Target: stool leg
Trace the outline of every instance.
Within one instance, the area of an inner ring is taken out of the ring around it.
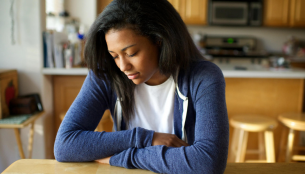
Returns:
[[[258,143],[259,151],[259,160],[263,160],[265,157],[265,152],[264,139],[263,132],[259,132],[258,135],[258,139],[259,145]]]
[[[291,160],[292,153],[293,147],[294,138],[295,134],[293,129],[290,129],[289,131],[287,144],[286,155],[286,162],[290,162]]]
[[[32,123],[31,126],[30,130],[30,134],[29,138],[28,147],[29,157],[27,158],[31,159],[32,157],[32,151],[33,143],[34,129],[34,123]]]
[[[232,140],[231,147],[231,151],[229,161],[232,162],[234,161],[236,157],[236,153],[238,142],[239,134],[239,130],[238,128],[234,128]]]
[[[274,143],[274,139],[273,132],[269,130],[267,131],[265,131],[265,138],[266,154],[267,162],[270,163],[274,163],[275,161],[275,156]]]
[[[21,159],[25,159],[24,153],[23,150],[21,141],[20,137],[19,130],[18,128],[14,128],[15,135],[19,151],[20,157]]]
[[[285,147],[285,143],[288,136],[288,131],[286,130],[289,130],[285,127],[283,127],[282,130],[281,134],[281,138],[280,145],[277,151],[277,162],[282,162],[282,160],[281,160],[283,148]]]
[[[246,149],[248,136],[248,132],[243,130],[240,130],[239,137],[238,146],[237,151],[236,158],[235,162],[244,162],[245,160]]]

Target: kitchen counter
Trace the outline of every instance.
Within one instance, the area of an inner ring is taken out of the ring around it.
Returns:
[[[225,64],[215,64],[221,69],[223,73],[225,78],[282,78],[301,79],[305,79],[305,70],[303,69],[299,69],[295,68],[279,70],[276,69],[266,68],[260,65],[255,64],[255,65],[248,64],[248,65]]]
[[[261,59],[255,58],[251,59],[247,58],[232,58],[228,59],[222,58],[223,59],[217,58],[216,58],[211,61],[214,63],[221,69],[223,73],[225,78],[278,78],[287,79],[285,78],[292,79],[305,79],[305,69],[298,68],[280,69],[270,68],[266,68],[266,66],[262,66],[268,64],[268,60],[266,59]]]
[[[219,63],[219,61],[213,61],[222,71],[224,75],[225,78],[277,78],[281,78],[286,79],[284,78],[299,79],[305,79],[305,69],[291,68],[293,69],[278,70],[266,68],[259,64],[252,64],[250,60],[238,60],[230,59],[230,63],[224,63],[226,62]],[[88,73],[88,69],[86,68],[73,68],[69,69],[61,68],[45,68],[41,70],[44,75],[87,75]]]

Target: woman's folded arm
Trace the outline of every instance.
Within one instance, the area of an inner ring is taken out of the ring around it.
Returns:
[[[84,83],[80,92],[66,114],[66,115],[58,131],[55,142],[54,149],[54,154],[57,161],[91,161],[110,156],[123,151],[129,148],[142,148],[147,146],[151,146],[154,131],[147,130],[142,128],[137,128],[130,130],[114,132],[94,132],[95,129],[100,121],[105,110],[110,107],[111,96],[109,88],[105,82],[98,80],[96,76],[95,77],[91,71],[86,78]]]
[[[142,148],[130,148],[120,153],[115,155],[110,158],[110,165],[119,166],[127,168],[140,168],[150,170],[159,173],[223,173],[225,169],[227,160],[229,131],[224,89],[226,85],[223,83],[216,83],[211,85],[205,90],[198,93],[198,98],[195,102],[196,117],[195,130],[195,142],[190,146],[176,148],[163,146],[154,146]]]

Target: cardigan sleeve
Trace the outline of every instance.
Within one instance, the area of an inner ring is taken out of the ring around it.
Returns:
[[[107,157],[123,151],[130,148],[143,148],[151,145],[154,131],[148,130],[141,128],[136,128],[129,130],[114,132],[94,132],[94,131],[102,117],[105,110],[111,108],[111,90],[105,82],[99,79],[90,71],[84,82],[82,87],[78,95],[69,109],[64,119],[61,124],[56,137],[54,148],[54,154],[57,161],[64,162],[72,162],[91,161]]]
[[[228,151],[229,128],[225,98],[225,83],[223,79],[208,86],[203,89],[199,86],[194,103],[194,108],[196,112],[195,135],[195,141],[191,146],[175,148],[174,147],[158,146],[153,146],[142,148],[130,148],[122,152],[115,155],[110,158],[110,164],[114,166],[119,166],[127,168],[138,168],[150,170],[154,172],[161,173],[223,173],[226,167],[226,163]]]

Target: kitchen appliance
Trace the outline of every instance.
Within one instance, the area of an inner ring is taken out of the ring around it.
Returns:
[[[221,36],[205,35],[203,41],[204,39],[204,47],[206,54],[214,57],[241,58],[265,58],[269,56],[267,52],[263,50],[257,50],[257,40],[255,37],[247,36]]]
[[[211,25],[219,25],[224,26],[222,25],[233,26],[260,26],[262,23],[262,14],[263,10],[262,5],[262,0],[209,0],[209,13],[208,11],[209,23]]]

